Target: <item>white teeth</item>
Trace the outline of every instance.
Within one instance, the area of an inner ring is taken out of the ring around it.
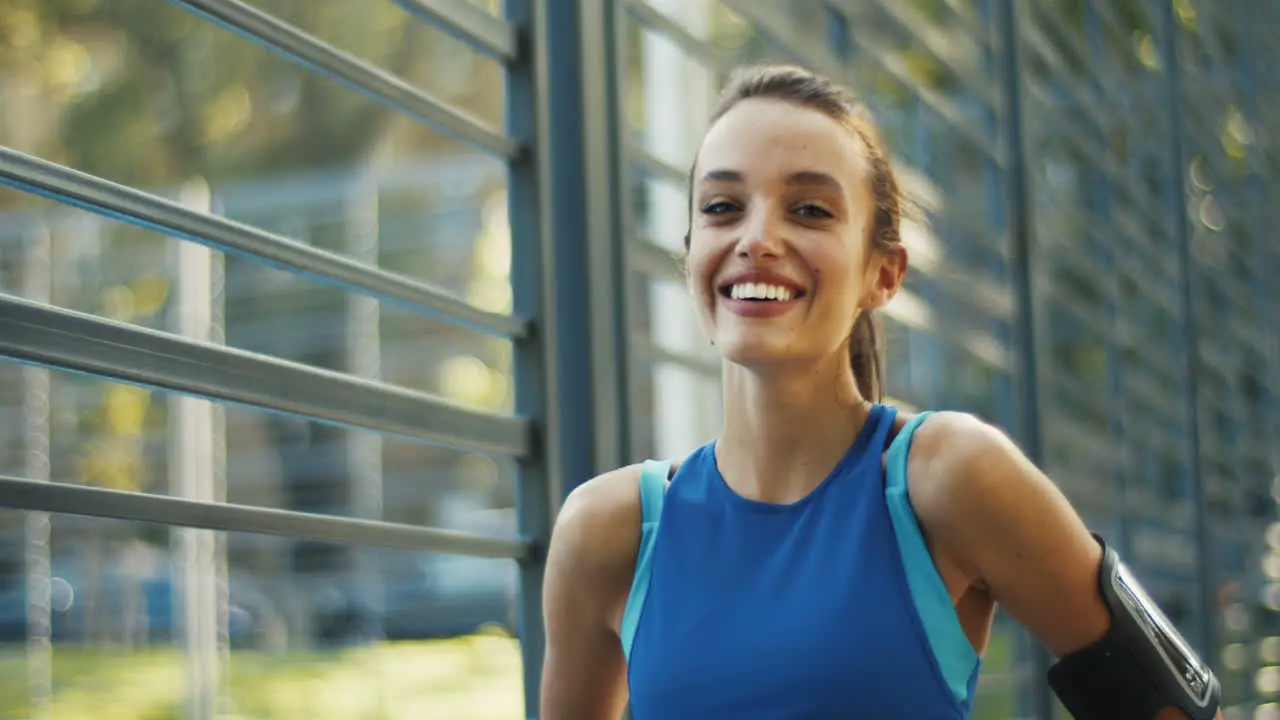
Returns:
[[[738,283],[730,287],[730,298],[737,299],[772,300],[787,301],[791,300],[794,294],[792,289],[783,286],[761,283]]]

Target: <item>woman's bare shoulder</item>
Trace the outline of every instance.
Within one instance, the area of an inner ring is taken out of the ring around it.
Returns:
[[[577,561],[610,563],[633,558],[638,547],[641,518],[641,506],[639,492],[640,464],[622,467],[599,475],[578,486],[569,494],[556,519],[552,544],[572,553]]]
[[[616,632],[632,581],[641,533],[641,503],[639,493],[640,465],[632,465],[607,472],[580,485],[570,493],[556,519],[547,556],[546,594],[545,603],[549,629],[554,630],[560,618],[574,625],[591,622],[591,618]]]
[[[618,553],[627,562],[633,561],[638,547],[642,517],[640,493],[641,464],[633,464],[604,473],[591,479],[575,488],[567,498],[556,520],[553,539],[558,536],[578,553],[594,555],[598,560],[613,560]],[[671,464],[672,474],[679,465],[677,461]]]

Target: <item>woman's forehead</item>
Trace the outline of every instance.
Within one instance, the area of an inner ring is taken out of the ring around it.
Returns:
[[[864,176],[866,163],[861,141],[853,131],[825,113],[785,101],[769,99],[751,99],[740,102],[715,122],[706,135],[697,160],[698,174],[695,181],[706,175],[712,180],[736,174],[741,181],[790,177],[802,172],[827,175],[845,181]]]

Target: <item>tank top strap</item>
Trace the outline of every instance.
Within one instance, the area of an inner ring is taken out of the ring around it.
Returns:
[[[625,656],[629,658],[631,649],[647,595],[652,571],[652,563],[671,465],[669,461],[646,460],[642,465],[639,486],[640,501],[642,514],[640,533],[640,540],[632,583],[625,607],[620,630],[620,636]]]

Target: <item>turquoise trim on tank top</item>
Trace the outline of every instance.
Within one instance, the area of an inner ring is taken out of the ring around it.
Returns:
[[[979,658],[960,623],[948,591],[932,559],[910,501],[907,483],[907,459],[913,433],[930,413],[923,412],[914,416],[901,430],[888,449],[886,461],[886,483],[885,496],[912,598],[947,686],[957,702],[964,703],[970,691],[970,686]]]
[[[648,460],[642,464],[639,486],[642,513],[641,536],[632,584],[625,607],[620,630],[621,640],[625,656],[629,658],[650,583],[653,557],[663,503],[671,466],[671,462]]]

